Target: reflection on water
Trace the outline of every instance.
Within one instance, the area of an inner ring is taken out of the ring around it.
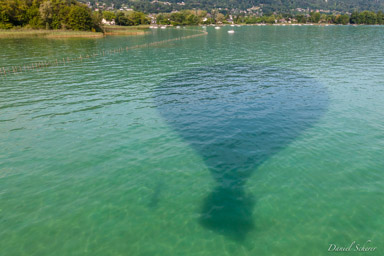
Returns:
[[[256,200],[246,193],[244,186],[247,180],[257,167],[292,141],[306,129],[313,125],[326,110],[328,99],[327,93],[324,87],[313,79],[289,70],[283,70],[271,67],[239,65],[218,65],[216,66],[194,69],[172,76],[161,83],[156,90],[156,99],[159,111],[167,121],[202,157],[216,182],[216,186],[203,202],[201,212],[200,223],[207,228],[236,240],[243,240],[248,232],[253,229],[255,225],[252,221],[252,211]]]

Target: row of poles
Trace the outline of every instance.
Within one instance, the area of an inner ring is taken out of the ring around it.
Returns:
[[[150,43],[122,48],[118,48],[100,51],[97,53],[82,55],[78,57],[70,57],[52,60],[50,61],[45,60],[21,66],[16,66],[0,67],[0,75],[3,79],[11,75],[20,74],[24,72],[36,71],[40,71],[42,69],[50,67],[63,66],[69,65],[70,63],[82,61],[87,59],[110,55],[118,53],[127,52],[134,49],[142,48],[146,48],[159,45],[164,44],[175,41],[184,40],[196,37],[203,36],[209,34],[205,31],[189,29],[187,30],[191,31],[195,31],[200,32],[197,34],[174,38]]]

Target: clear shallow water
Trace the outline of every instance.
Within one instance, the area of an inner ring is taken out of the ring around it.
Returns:
[[[368,255],[382,255],[384,248],[383,190],[384,144],[384,74],[383,27],[241,27],[232,35],[228,34],[229,27],[218,31],[208,27],[208,35],[149,48],[139,49],[36,72],[19,74],[0,81],[0,255],[306,255],[325,255],[331,242],[344,247],[354,241],[362,244],[369,239],[378,250]],[[94,40],[0,40],[0,66],[19,65],[44,59],[53,59],[167,39],[195,32],[168,29],[137,37],[113,37]]]

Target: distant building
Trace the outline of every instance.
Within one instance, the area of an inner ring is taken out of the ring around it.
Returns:
[[[261,8],[258,6],[253,6],[252,8],[248,8],[247,11],[250,12],[257,11]]]
[[[149,3],[153,4],[158,3],[159,4],[168,5],[172,5],[172,3],[168,2],[164,2],[156,0],[153,0],[153,1]]]
[[[148,16],[151,20],[151,24],[156,24],[157,23],[156,14],[149,14]]]
[[[111,21],[107,21],[104,17],[101,22],[102,24],[107,25],[115,25],[116,24],[114,19]]]

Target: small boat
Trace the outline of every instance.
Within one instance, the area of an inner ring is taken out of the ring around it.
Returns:
[[[161,29],[166,29],[166,26],[161,26]]]
[[[236,25],[232,24],[229,26],[233,27]]]
[[[179,27],[181,26],[176,26],[177,29],[181,28]]]
[[[217,29],[217,30],[222,28],[218,27],[220,26],[216,26],[215,29]]]
[[[236,32],[233,30],[229,30],[228,33],[231,34],[232,34]]]

